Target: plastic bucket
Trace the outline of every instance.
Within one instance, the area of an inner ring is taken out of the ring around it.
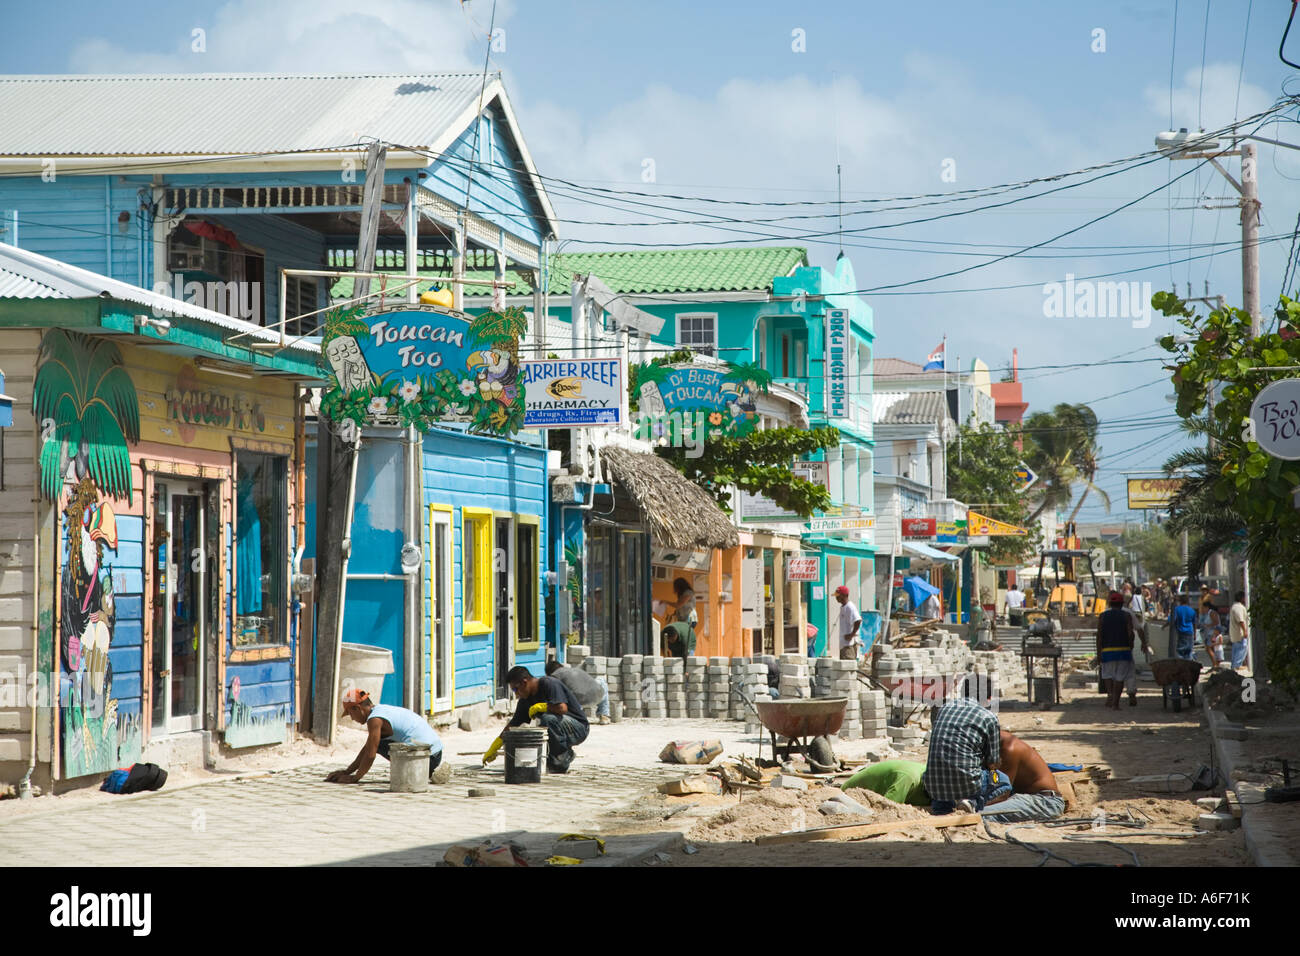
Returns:
[[[539,783],[541,779],[542,759],[542,749],[546,741],[546,730],[527,728],[507,731],[503,733],[505,760],[505,784]]]
[[[1057,702],[1055,692],[1055,682],[1053,678],[1043,678],[1035,677],[1033,683],[1034,698],[1036,703],[1041,704],[1053,705]]]
[[[429,777],[430,746],[426,744],[407,744],[395,743],[390,746],[389,754],[390,764],[390,792],[423,792],[428,789]]]
[[[375,704],[380,703],[386,675],[395,672],[392,652],[386,648],[345,642],[340,647],[340,689],[342,693],[353,688],[363,690]],[[339,722],[349,721],[340,707]]]

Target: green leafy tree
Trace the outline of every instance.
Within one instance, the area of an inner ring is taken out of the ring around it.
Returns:
[[[839,445],[840,432],[833,428],[805,429],[783,427],[752,432],[744,436],[713,439],[704,444],[702,456],[690,458],[685,447],[659,447],[656,452],[673,463],[688,478],[709,492],[724,510],[730,512],[728,487],[733,485],[745,492],[766,496],[782,508],[806,518],[829,507],[832,502],[828,491],[820,485],[795,476],[791,468],[795,458]]]
[[[1171,292],[1160,292],[1152,297],[1153,306],[1176,321],[1187,333],[1185,342],[1166,335],[1159,344],[1172,355],[1170,370],[1180,416],[1191,421],[1206,413],[1219,457],[1205,460],[1203,479],[1190,503],[1202,511],[1227,510],[1242,520],[1252,578],[1252,620],[1266,635],[1265,661],[1272,676],[1294,689],[1300,688],[1300,632],[1294,625],[1300,617],[1300,512],[1294,507],[1293,490],[1300,485],[1300,464],[1270,457],[1253,438],[1249,414],[1256,394],[1280,376],[1295,376],[1294,367],[1300,365],[1300,303],[1283,296],[1277,312],[1278,328],[1273,332],[1253,337],[1249,313],[1228,306],[1203,316]]]
[[[1019,429],[998,430],[985,422],[977,426],[968,424],[960,427],[960,442],[949,442],[947,448],[948,493],[952,497],[972,505],[972,511],[1027,529],[1026,536],[994,536],[990,538],[989,557],[995,564],[1020,564],[1031,559],[1037,549],[1039,530],[1026,497],[1017,491],[1014,475],[1023,454],[1017,446]]]
[[[1182,566],[1181,545],[1170,534],[1166,526],[1154,525],[1147,527],[1136,527],[1128,529],[1123,538],[1124,552],[1134,554],[1146,580],[1158,577],[1169,579],[1177,575]]]

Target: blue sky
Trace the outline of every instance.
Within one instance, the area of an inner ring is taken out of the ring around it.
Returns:
[[[1149,151],[1154,133],[1172,126],[1215,128],[1270,107],[1293,72],[1276,57],[1288,5],[1264,0],[1137,0],[1120,3],[966,2],[650,3],[499,0],[495,16],[506,43],[490,64],[503,72],[525,136],[542,173],[592,186],[751,201],[834,200],[837,137],[846,200],[938,193],[1050,175]],[[1237,211],[1185,208],[1219,201],[1232,190],[1217,172],[1204,170],[1051,246],[964,275],[866,296],[875,310],[877,354],[920,360],[947,334],[950,355],[1003,368],[1017,346],[1030,407],[1093,400],[1102,419],[1103,487],[1117,498],[1113,516],[1123,520],[1123,473],[1156,467],[1182,442],[1174,425],[1153,339],[1169,327],[1160,318],[1139,329],[1127,318],[1048,318],[1043,285],[1077,276],[1136,269],[1126,280],[1219,293],[1240,301]],[[7,73],[200,71],[389,72],[482,69],[492,0],[369,0],[282,0],[108,5],[77,0],[59,6],[6,4]],[[849,238],[845,246],[864,289],[915,280],[985,261],[955,252],[1006,253],[1072,229],[1186,173],[1194,164],[1161,160],[1095,183],[1007,208]],[[1300,201],[1300,153],[1259,146],[1262,237],[1285,236],[1260,249],[1265,316],[1276,300]],[[561,237],[590,241],[693,242],[735,238],[720,229],[677,224],[633,228],[568,224]],[[552,197],[563,219],[644,220],[647,213],[594,210],[558,193]],[[828,220],[740,226],[776,237],[834,227]],[[1294,108],[1260,134],[1300,143]],[[838,247],[832,242],[804,240],[815,263],[831,266]],[[902,212],[849,217],[848,228],[900,221]],[[808,208],[760,212],[726,207],[738,219],[806,212]],[[1248,7],[1251,13],[1244,74],[1239,74]],[[1080,518],[1098,521],[1106,512],[1093,501]],[[195,28],[205,30],[205,51],[191,51]],[[655,183],[642,181],[646,159],[654,162]],[[1104,30],[1105,52],[1093,52],[1096,29]],[[1005,285],[1027,285],[1012,290],[947,292]],[[1169,267],[1166,261],[1215,254]]]

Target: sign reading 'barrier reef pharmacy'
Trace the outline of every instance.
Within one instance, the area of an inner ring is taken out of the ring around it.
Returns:
[[[525,428],[567,427],[620,424],[624,392],[622,359],[617,358],[525,361],[521,363],[521,379],[526,391]]]

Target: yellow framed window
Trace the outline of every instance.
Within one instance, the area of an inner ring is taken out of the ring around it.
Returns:
[[[462,600],[463,634],[467,636],[487,634],[493,631],[494,603],[492,589],[493,555],[492,540],[492,511],[488,509],[463,507],[461,511],[462,539]]]

